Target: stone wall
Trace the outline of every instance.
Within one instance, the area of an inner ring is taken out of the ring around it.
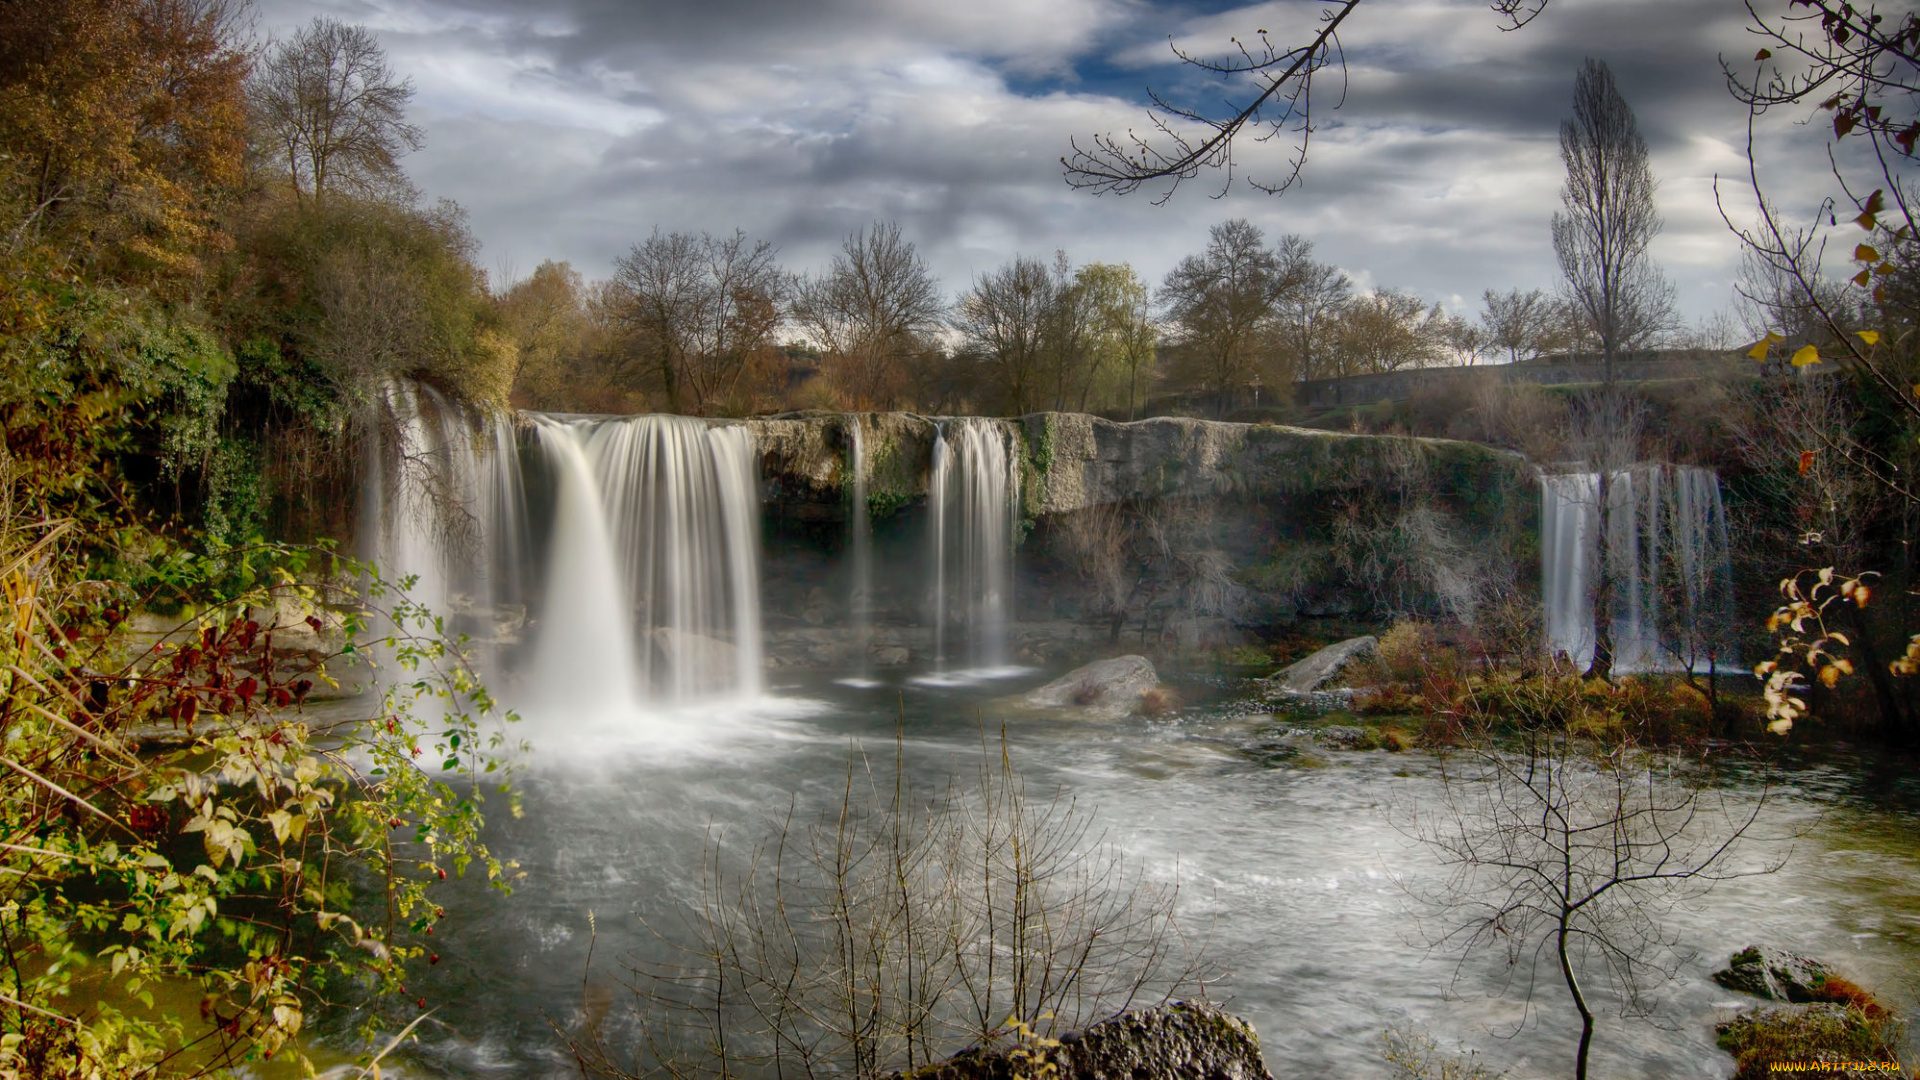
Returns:
[[[1296,405],[1314,409],[1406,399],[1417,391],[1440,388],[1481,379],[1549,385],[1563,385],[1599,382],[1602,377],[1601,361],[1595,357],[1561,355],[1516,363],[1417,369],[1296,382],[1294,389]],[[1737,354],[1698,350],[1673,350],[1660,352],[1628,354],[1615,362],[1616,379],[1631,382],[1677,379],[1711,378],[1754,371],[1753,363]]]

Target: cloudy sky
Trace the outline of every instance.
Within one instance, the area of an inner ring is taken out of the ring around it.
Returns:
[[[1145,89],[1221,95],[1172,59],[1169,43],[1210,54],[1261,28],[1283,42],[1311,31],[1322,5],[1306,0],[1249,5],[1101,0],[263,0],[263,31],[282,35],[319,14],[369,26],[417,88],[413,114],[429,138],[407,167],[427,195],[450,197],[467,207],[491,272],[524,275],[544,258],[566,259],[592,277],[652,229],[744,231],[776,242],[790,268],[821,267],[846,234],[875,219],[897,219],[952,292],[1017,254],[1133,263],[1151,282],[1204,243],[1209,225],[1243,215],[1273,234],[1300,233],[1364,287],[1397,287],[1472,313],[1486,288],[1552,287],[1558,277],[1547,232],[1562,178],[1556,136],[1583,56],[1610,63],[1650,145],[1666,227],[1655,248],[1691,320],[1730,308],[1739,250],[1713,203],[1716,172],[1738,215],[1746,216],[1744,111],[1726,94],[1718,57],[1749,59],[1756,48],[1737,0],[1557,0],[1527,29],[1504,34],[1482,0],[1370,0],[1348,19],[1345,105],[1322,115],[1302,184],[1279,197],[1201,177],[1157,207],[1150,192],[1100,198],[1067,188],[1058,163],[1071,138],[1143,125]],[[1823,159],[1812,131],[1775,116],[1765,138],[1775,197],[1803,212],[1824,192],[1819,171],[1789,164]],[[1281,149],[1245,146],[1241,158],[1254,176],[1276,174]],[[1323,106],[1338,98],[1331,80],[1317,93]]]

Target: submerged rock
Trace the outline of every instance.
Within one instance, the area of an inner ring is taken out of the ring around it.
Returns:
[[[1290,666],[1266,680],[1273,690],[1287,694],[1306,694],[1319,690],[1342,670],[1355,661],[1376,654],[1378,646],[1377,638],[1368,635],[1349,639],[1323,648]]]
[[[1015,1077],[1042,1075],[1043,1062],[1013,1058],[1014,1052],[1044,1054],[1046,1063],[1054,1064],[1058,1080],[1273,1080],[1260,1051],[1258,1037],[1249,1023],[1212,1006],[1198,1003],[1178,1002],[1154,1008],[1124,1012],[1060,1039],[1060,1045],[1046,1050],[1015,1047],[991,1050],[971,1049],[910,1074],[913,1080],[1011,1080]]]
[[[1140,655],[1128,655],[1087,664],[1025,695],[1023,703],[1036,708],[1058,708],[1077,707],[1090,716],[1102,719],[1117,719],[1134,711],[1144,694],[1158,686],[1157,674],[1150,660]]]
[[[1731,956],[1728,967],[1714,974],[1713,979],[1723,987],[1772,1000],[1804,1003],[1819,1000],[1822,985],[1835,974],[1827,965],[1807,957],[1758,945],[1753,945]]]

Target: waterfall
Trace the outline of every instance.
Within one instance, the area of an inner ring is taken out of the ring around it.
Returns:
[[[756,447],[748,428],[666,416],[590,419],[534,415],[531,444],[545,468],[552,513],[538,552],[528,527],[519,438],[509,417],[465,409],[426,387],[393,383],[379,395],[379,437],[371,443],[362,484],[357,546],[389,582],[412,578],[407,597],[442,619],[447,633],[469,635],[482,675],[502,700],[543,718],[628,721],[649,710],[717,698],[758,699],[763,665],[758,551],[759,507]],[[534,627],[531,642],[516,641],[521,617]]]
[[[555,504],[547,562],[550,569],[544,588],[541,623],[524,694],[531,711],[551,716],[619,718],[637,713],[642,682],[634,643],[626,589],[615,552],[613,535],[580,426],[541,418],[536,427],[538,442],[555,475]]]
[[[944,669],[949,661],[949,626],[958,622],[966,631],[966,666],[974,671],[990,672],[1008,665],[1008,623],[1013,599],[1012,558],[1018,483],[1008,438],[1000,426],[987,419],[950,419],[938,429],[933,449],[929,496],[934,574],[934,617],[936,662]]]
[[[1615,671],[1734,669],[1737,665],[1731,646],[1734,634],[1731,577],[1725,517],[1716,473],[1706,468],[1647,464],[1607,474],[1604,515],[1601,511],[1602,486],[1598,472],[1551,474],[1542,476],[1542,590],[1548,652],[1563,653],[1584,668],[1593,659],[1596,574],[1603,537],[1611,596],[1611,634]]]
[[[854,683],[870,682],[869,657],[872,636],[871,613],[872,567],[870,508],[868,504],[866,455],[864,451],[863,426],[858,415],[850,414],[846,417],[850,459],[850,498],[849,517],[851,560],[851,579],[849,593],[850,624],[854,657]]]
[[[640,416],[604,421],[541,421],[541,438],[557,473],[559,499],[541,637],[529,680],[563,697],[574,692],[562,685],[577,674],[564,644],[585,633],[602,633],[601,609],[618,610],[624,657],[614,686],[601,679],[607,693],[635,693],[645,703],[682,703],[722,694],[751,699],[760,693],[762,658],[757,541],[759,522],[754,445],[745,426],[711,427],[699,420],[668,416]],[[567,625],[592,612],[584,627]]]
[[[450,632],[468,634],[478,646],[475,659],[489,669],[503,632],[498,620],[503,606],[519,602],[526,524],[513,424],[503,413],[476,415],[453,404],[430,387],[391,383],[381,389],[376,425],[362,483],[358,547],[390,583],[413,579],[406,596],[442,621]]]

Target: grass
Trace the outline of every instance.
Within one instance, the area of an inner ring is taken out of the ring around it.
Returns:
[[[1736,1058],[1735,1080],[1768,1080],[1785,1074],[1774,1066],[1795,1063],[1867,1063],[1896,1062],[1905,1031],[1904,1022],[1879,1003],[1871,993],[1848,980],[1830,975],[1819,985],[1817,1002],[1805,1006],[1767,1007],[1750,1010],[1718,1026],[1719,1045]],[[1797,1072],[1792,1075],[1920,1077],[1896,1066],[1893,1071],[1873,1072],[1835,1067],[1824,1072]]]

